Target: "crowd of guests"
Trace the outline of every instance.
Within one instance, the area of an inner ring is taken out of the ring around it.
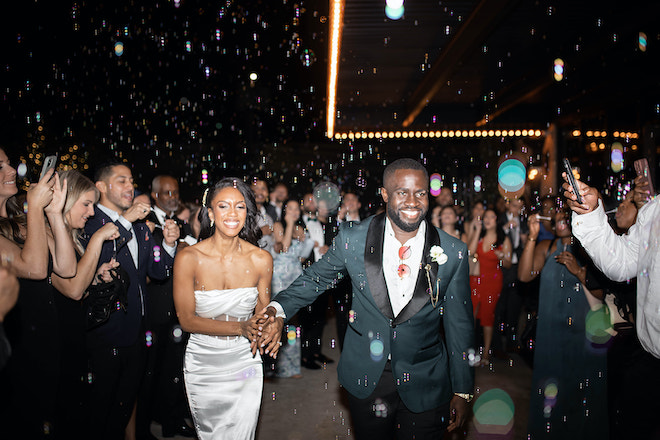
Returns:
[[[0,251],[3,259],[0,268],[0,426],[8,438],[67,438],[150,439],[152,421],[162,424],[164,436],[195,437],[182,371],[192,318],[186,316],[183,328],[174,305],[172,272],[176,253],[203,240],[212,225],[204,204],[181,202],[177,176],[158,175],[147,192],[136,191],[129,163],[113,162],[100,165],[91,179],[76,171],[50,171],[24,193],[18,192],[16,171],[0,148]],[[528,430],[531,438],[656,438],[660,435],[653,415],[658,408],[653,391],[660,385],[656,375],[660,362],[644,340],[641,344],[635,328],[640,316],[634,270],[612,282],[598,259],[595,266],[572,232],[570,208],[576,203],[571,199],[545,197],[536,208],[515,197],[488,205],[477,199],[469,207],[456,201],[446,186],[430,204],[426,221],[467,245],[474,321],[477,331],[475,366],[490,366],[494,357],[508,357],[533,346],[533,377]],[[272,256],[273,264],[270,294],[273,300],[309,266],[329,251],[342,223],[359,221],[376,212],[364,212],[359,194],[344,191],[338,208],[330,209],[312,193],[292,194],[286,184],[254,177],[246,178],[257,212],[258,246]],[[336,317],[339,350],[351,316],[351,280],[341,279],[286,323],[278,357],[264,361],[264,377],[300,377],[306,369],[319,369],[335,360],[323,353],[321,342],[329,307]],[[617,208],[615,220],[618,234],[625,236],[648,200],[639,179]],[[104,307],[93,301],[101,294],[112,298]]]

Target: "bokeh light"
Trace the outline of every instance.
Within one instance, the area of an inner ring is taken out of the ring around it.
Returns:
[[[429,183],[430,190],[430,194],[434,197],[438,196],[440,194],[442,187],[442,178],[440,174],[436,173],[435,173],[430,176],[430,185]]]
[[[614,142],[611,147],[611,168],[613,172],[618,173],[624,168],[624,164],[623,151],[624,153],[623,145],[619,142]]]
[[[515,406],[511,397],[505,390],[495,388],[482,393],[474,403],[473,409],[474,415],[474,424],[477,431],[482,434],[507,434],[512,430],[513,426],[515,411]]]

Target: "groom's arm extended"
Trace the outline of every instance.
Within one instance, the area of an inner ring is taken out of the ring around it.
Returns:
[[[284,315],[284,319],[289,319],[296,314],[298,310],[312,303],[320,294],[329,289],[335,287],[340,274],[346,275],[346,265],[344,247],[345,237],[341,230],[333,242],[333,246],[324,255],[321,259],[310,266],[287,288],[275,296],[272,303],[276,301],[283,309]]]
[[[453,393],[459,393],[472,394],[474,385],[474,373],[469,364],[468,351],[473,348],[474,338],[474,332],[473,313],[470,290],[467,258],[461,258],[446,291],[446,300],[444,304],[444,325],[449,361],[450,377]],[[468,255],[464,250],[463,255]]]

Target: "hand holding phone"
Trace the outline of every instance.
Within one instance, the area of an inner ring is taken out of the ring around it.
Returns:
[[[49,170],[54,169],[57,163],[57,155],[50,155],[45,158],[40,175],[39,180],[41,180]]]
[[[634,166],[636,172],[638,176],[645,177],[650,196],[654,196],[655,194],[654,188],[652,183],[648,161],[646,158],[642,158],[635,161]]]
[[[578,187],[577,182],[573,173],[573,169],[568,159],[564,157],[563,162],[564,169],[567,177],[567,182],[571,185],[573,194],[575,194],[577,203],[582,205],[583,201],[579,191]]]

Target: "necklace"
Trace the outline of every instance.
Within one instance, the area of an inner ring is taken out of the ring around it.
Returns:
[[[432,285],[430,274],[431,264],[426,264],[424,268],[426,272],[426,275],[429,287],[426,290],[430,297],[433,308],[435,308],[438,302],[439,298],[439,286],[440,280],[439,276],[436,280],[436,289],[434,295]]]

